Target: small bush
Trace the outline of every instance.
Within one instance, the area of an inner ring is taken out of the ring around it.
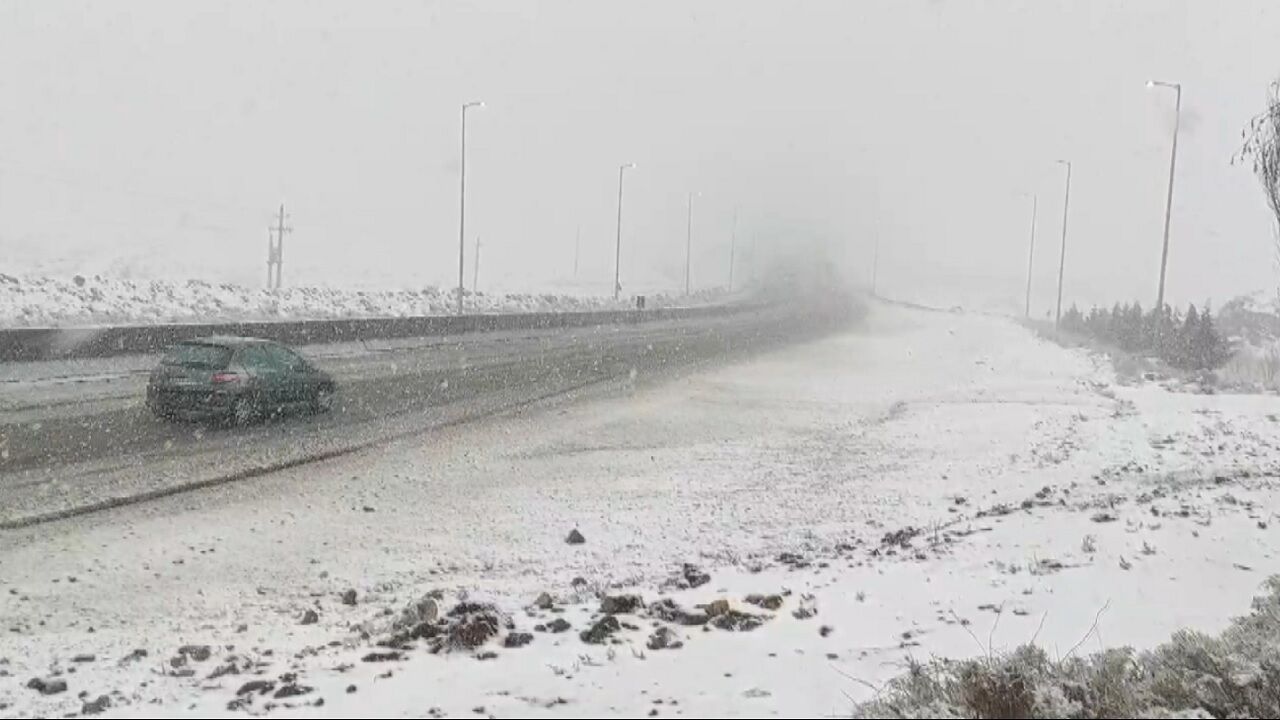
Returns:
[[[1242,342],[1231,357],[1219,371],[1219,377],[1226,386],[1265,389],[1280,389],[1280,343],[1274,341],[1260,346]]]
[[[906,674],[892,681],[877,699],[857,707],[854,716],[861,718],[1197,718],[1280,717],[1280,579],[1278,575],[1265,583],[1267,594],[1254,598],[1251,614],[1235,620],[1218,638],[1187,630],[1177,631],[1168,642],[1151,651],[1138,653],[1129,648],[1107,650],[1090,656],[1051,660],[1041,649],[1027,644],[1008,654],[965,661],[936,660],[927,664],[913,663]]]

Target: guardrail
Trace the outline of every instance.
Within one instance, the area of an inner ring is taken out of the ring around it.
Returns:
[[[74,358],[98,358],[125,355],[158,353],[176,342],[213,335],[233,335],[259,337],[293,345],[318,344],[380,339],[441,336],[490,331],[581,327],[724,315],[754,309],[753,305],[715,305],[701,307],[575,312],[548,312],[319,320],[240,322],[200,324],[136,325],[95,328],[22,328],[0,329],[0,362],[31,361]]]

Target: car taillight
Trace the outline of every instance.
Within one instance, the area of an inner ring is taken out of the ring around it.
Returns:
[[[220,384],[231,383],[240,381],[241,378],[238,374],[229,372],[214,373],[211,379],[214,384]]]

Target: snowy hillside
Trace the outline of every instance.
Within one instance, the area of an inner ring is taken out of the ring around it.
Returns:
[[[182,282],[120,280],[98,276],[48,277],[22,277],[0,274],[0,327],[70,326],[185,322],[421,316],[453,313],[457,297],[451,289],[361,291],[315,287],[291,287],[276,291],[195,280]],[[631,300],[564,294],[467,294],[467,312],[502,313],[587,311],[631,307]],[[658,296],[649,298],[649,307],[711,301],[720,294],[710,290],[690,297]]]

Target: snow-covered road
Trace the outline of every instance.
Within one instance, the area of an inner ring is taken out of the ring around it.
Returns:
[[[431,428],[461,422],[595,384],[646,382],[704,363],[721,361],[830,332],[830,321],[810,307],[743,308],[712,317],[513,332],[476,332],[448,338],[419,338],[413,342],[377,343],[371,346],[327,345],[302,348],[338,382],[333,413],[284,417],[245,428],[169,422],[156,418],[142,406],[146,376],[119,372],[130,367],[153,367],[158,359],[113,358],[85,361],[71,383],[49,386],[38,372],[66,377],[72,363],[35,363],[0,370],[0,507],[0,528],[9,528],[233,480],[259,476],[286,466],[326,459],[398,437],[417,436]],[[5,384],[3,375],[12,373],[17,381]]]
[[[880,307],[863,329],[655,386],[588,394],[240,484],[0,536],[0,712],[21,716],[79,712],[83,701],[106,694],[116,715],[206,715],[266,711],[294,715],[811,715],[846,713],[912,656],[973,654],[1036,639],[1050,649],[1156,643],[1180,625],[1215,631],[1240,612],[1266,573],[1280,571],[1273,548],[1279,444],[1275,397],[1174,394],[1154,384],[1120,388],[1105,361],[1036,339],[1012,321]],[[442,613],[463,597],[489,599],[521,633],[558,616],[574,626],[568,634],[534,632],[529,647],[504,649],[500,638],[482,649],[498,656],[413,650],[392,662],[363,662],[393,613],[437,589]],[[684,607],[719,599],[769,619],[750,633],[676,626],[680,650],[646,650],[655,614],[624,615],[618,645],[585,645],[576,634],[598,619],[596,593],[630,590],[650,601],[681,563],[695,563],[712,576],[704,586],[663,591]],[[311,690],[292,697],[235,693],[253,678]],[[69,690],[47,697],[24,687],[31,677],[65,678]],[[780,594],[783,604],[776,615],[742,603],[746,593]],[[212,659],[169,661],[187,644],[211,645]],[[554,608],[525,610],[542,591],[554,596]],[[587,538],[581,546],[564,543],[573,527]],[[228,662],[241,674],[208,677]],[[338,598],[354,588],[356,605]],[[137,648],[148,656],[122,663]]]

